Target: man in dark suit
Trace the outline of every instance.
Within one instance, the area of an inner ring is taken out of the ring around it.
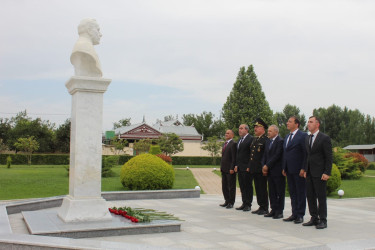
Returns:
[[[260,118],[257,118],[254,123],[254,131],[255,137],[254,137],[250,147],[251,150],[250,155],[250,159],[249,163],[251,183],[253,179],[256,192],[257,202],[260,207],[256,210],[251,212],[254,214],[263,215],[268,213],[268,209],[269,203],[268,204],[267,185],[267,177],[262,174],[262,160],[264,153],[265,147],[268,140],[265,131],[268,127],[266,123]],[[251,191],[251,197],[253,194]]]
[[[247,124],[241,124],[239,127],[239,134],[240,138],[237,144],[237,152],[236,161],[235,172],[238,172],[238,177],[242,198],[242,205],[235,209],[242,210],[246,212],[251,210],[251,206],[253,198],[252,193],[253,193],[253,189],[251,181],[249,169],[250,149],[250,145],[253,139],[251,135],[248,134],[249,128]]]
[[[236,174],[234,171],[236,157],[237,145],[233,140],[234,134],[232,130],[227,130],[225,134],[225,138],[226,142],[224,144],[222,149],[221,168],[220,167],[222,178],[222,190],[225,201],[224,204],[219,205],[228,209],[233,208],[235,200],[236,190]]]
[[[331,140],[328,135],[324,134],[319,131],[320,121],[316,116],[310,116],[308,123],[308,129],[311,134],[305,139],[305,143],[307,151],[306,170],[304,174],[306,180],[308,205],[311,218],[309,222],[303,224],[303,226],[311,226],[315,225],[317,229],[322,229],[327,227],[327,210],[326,191],[327,181],[331,175],[332,163],[332,149]]]
[[[278,134],[280,129],[275,125],[271,125],[268,129],[268,138],[270,139],[267,143],[265,147],[265,152],[263,156],[262,162],[263,166],[263,174],[268,177],[268,182],[269,198],[270,202],[271,210],[268,214],[264,215],[264,217],[273,217],[274,219],[278,219],[283,218],[283,213],[285,202],[285,176],[282,175],[282,167],[283,145],[283,140]]]
[[[292,215],[283,221],[292,221],[296,224],[302,223],[306,208],[306,182],[304,177],[306,156],[306,152],[305,139],[307,135],[306,133],[299,130],[300,122],[298,118],[293,116],[288,119],[287,124],[287,129],[291,132],[284,138],[283,170],[283,175],[287,177],[288,184],[291,202],[292,211]]]

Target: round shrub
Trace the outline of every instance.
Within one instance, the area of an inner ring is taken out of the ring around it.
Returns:
[[[174,171],[173,167],[158,157],[150,154],[142,154],[134,157],[124,164],[121,170],[120,178],[123,186],[132,190],[151,190],[168,189],[172,188],[174,181]]]
[[[370,162],[367,169],[371,170],[375,170],[375,162],[372,162],[371,164]]]
[[[149,153],[153,155],[157,155],[162,153],[160,147],[161,146],[156,145],[152,145],[150,148]]]
[[[327,195],[334,191],[341,186],[341,174],[336,164],[333,164],[332,166],[331,175],[327,182]]]

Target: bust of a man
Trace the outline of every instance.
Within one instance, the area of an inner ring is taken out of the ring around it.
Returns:
[[[74,47],[71,55],[70,60],[74,67],[76,76],[102,77],[102,72],[99,59],[96,53],[93,45],[99,44],[101,36],[100,29],[98,24],[95,19],[86,18],[82,20],[78,26],[78,30],[79,38]]]

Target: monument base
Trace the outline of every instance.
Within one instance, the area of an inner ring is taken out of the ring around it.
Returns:
[[[111,220],[112,217],[108,209],[107,202],[101,197],[91,198],[83,199],[85,198],[77,199],[69,195],[64,197],[62,205],[58,212],[58,217],[65,222],[73,222],[96,221],[100,221]]]
[[[80,238],[107,237],[114,236],[159,233],[180,232],[181,226],[181,221],[169,220],[157,220],[149,222],[135,223],[121,216],[111,214],[112,220],[106,221],[91,221],[66,223],[61,220],[56,213],[58,211],[51,209],[53,210],[25,211],[22,214],[30,234],[35,235],[49,236],[73,238],[77,239]]]

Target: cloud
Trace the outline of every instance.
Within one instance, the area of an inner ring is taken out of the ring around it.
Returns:
[[[1,103],[5,110],[16,110],[24,107],[28,110],[44,111],[59,110],[59,106],[69,105],[69,97],[63,85],[74,72],[69,60],[71,50],[78,36],[76,30],[79,21],[86,17],[97,18],[103,34],[101,44],[96,47],[103,69],[104,77],[111,78],[112,82],[104,96],[104,114],[106,127],[125,117],[132,117],[132,122],[141,121],[144,114],[154,120],[168,114],[200,113],[204,111],[211,111],[218,115],[231,90],[240,67],[252,64],[272,109],[280,112],[287,103],[297,105],[305,114],[310,114],[314,108],[325,107],[334,104],[351,108],[375,116],[371,101],[375,90],[373,68],[375,34],[374,29],[375,17],[372,12],[375,6],[374,1],[260,1],[237,0],[177,1],[167,0],[147,1],[61,1],[53,0],[23,1],[3,0],[0,12],[0,32],[2,36],[2,45],[0,49],[0,85],[2,98]],[[40,81],[60,87],[46,89],[43,85],[34,85]],[[46,93],[56,97],[46,99]],[[28,81],[34,89],[26,88]],[[20,82],[23,88],[17,87],[16,81]]]

